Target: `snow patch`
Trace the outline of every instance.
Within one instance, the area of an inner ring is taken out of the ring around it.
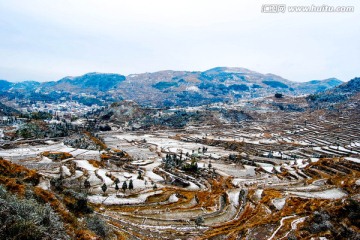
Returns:
[[[180,199],[175,195],[177,194],[173,194],[169,197],[168,202],[170,203],[174,203],[178,201]]]
[[[272,200],[272,204],[275,206],[277,210],[281,210],[284,206],[286,201],[286,198],[276,198]]]

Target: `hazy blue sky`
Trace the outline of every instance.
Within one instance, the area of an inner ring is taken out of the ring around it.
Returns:
[[[170,69],[175,70],[204,70],[218,66],[243,67],[263,73],[274,73],[293,81],[302,81],[335,77],[346,81],[356,76],[360,76],[360,1],[346,0],[342,1],[318,0],[309,1],[223,0],[214,1],[210,0],[84,0],[0,0],[0,78],[12,81],[29,80],[47,81],[56,80],[69,75],[81,75],[88,72],[110,72],[124,74],[148,72]],[[291,5],[334,5],[355,6],[355,13],[287,13],[270,14],[261,13],[261,6],[267,2]]]

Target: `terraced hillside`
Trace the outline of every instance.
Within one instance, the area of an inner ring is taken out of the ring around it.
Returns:
[[[133,131],[129,132],[117,131],[101,132],[89,139],[99,146],[96,150],[80,149],[84,144],[72,144],[77,141],[65,141],[69,146],[61,142],[48,141],[42,145],[29,145],[20,142],[16,149],[0,150],[0,156],[15,163],[34,169],[41,174],[37,187],[60,195],[68,191],[84,194],[95,215],[107,223],[112,238],[125,239],[309,239],[320,236],[329,239],[359,239],[359,234],[360,138],[359,123],[353,120],[360,117],[356,102],[340,106],[336,111],[317,110],[312,112],[258,111],[251,121],[218,125],[194,126],[179,130]],[[69,199],[67,207],[76,209]]]

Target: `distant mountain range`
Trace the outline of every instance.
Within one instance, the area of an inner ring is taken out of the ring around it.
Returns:
[[[333,107],[335,103],[336,104],[341,104],[347,102],[347,103],[351,103],[354,98],[355,98],[359,99],[360,89],[360,78],[355,78],[347,82],[346,82],[336,87],[330,89],[326,91],[314,94],[308,95],[307,99],[310,104],[310,106],[317,108],[322,108]]]
[[[161,71],[152,73],[132,74],[125,77],[119,74],[91,73],[76,77],[66,77],[57,81],[47,82],[26,81],[18,83],[13,83],[0,79],[0,93],[2,97],[45,101],[53,101],[74,99],[89,105],[94,104],[105,104],[122,100],[133,100],[139,104],[151,106],[194,106],[218,102],[231,101],[239,99],[248,99],[271,95],[277,92],[290,95],[312,94],[328,90],[343,83],[339,79],[333,78],[322,80],[314,80],[307,82],[293,82],[273,74],[263,74],[243,68],[216,67],[203,72],[197,71]]]

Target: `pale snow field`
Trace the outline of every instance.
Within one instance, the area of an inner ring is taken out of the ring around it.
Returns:
[[[95,167],[86,160],[74,160],[74,161],[78,167],[85,169],[89,171],[94,171],[98,169],[98,168]]]
[[[89,181],[92,187],[96,186],[94,185],[98,185],[102,184],[102,181],[96,176],[94,171],[90,171],[88,172],[89,176],[88,181]]]
[[[228,175],[233,176],[236,178],[247,177],[251,177],[255,176],[255,170],[254,172],[255,167],[246,165],[244,166],[245,168],[244,169],[238,166],[232,166],[228,164],[220,163],[218,163],[214,161],[211,162],[213,168],[214,168],[218,171],[220,171],[225,173]],[[205,162],[206,166],[209,163]],[[198,165],[203,165],[203,163],[201,163]]]
[[[288,191],[288,193],[302,197],[313,198],[332,199],[339,199],[347,196],[348,195],[341,190],[342,189],[335,188],[334,189],[330,189],[318,192],[298,192]]]
[[[53,149],[58,149],[62,147],[64,145],[60,144],[58,144],[49,146],[48,145],[44,146],[39,146],[33,147],[35,146],[26,146],[18,148],[5,150],[1,150],[0,155],[2,157],[28,157],[30,154],[31,156],[35,155],[35,156],[45,151],[56,151]]]
[[[9,158],[30,157],[34,157],[38,156],[43,152],[47,151],[66,152],[70,153],[74,156],[80,155],[97,155],[100,153],[97,151],[92,151],[80,149],[77,149],[65,146],[63,143],[57,143],[55,144],[50,145],[28,146],[23,146],[18,148],[5,150],[1,150],[0,153],[0,157]]]
[[[178,153],[182,150],[184,154],[188,153],[191,154],[193,149],[197,154],[199,149],[206,145],[198,143],[186,142],[171,139],[164,135],[164,136],[147,135],[143,135],[121,134],[122,135],[117,135],[113,136],[121,140],[125,139],[129,141],[134,140],[140,141],[146,139],[147,143],[157,145],[159,150],[160,149],[168,150],[169,152]],[[219,147],[206,146],[208,149],[206,156],[211,154],[214,158],[221,155],[221,156],[225,155],[226,156],[235,152],[225,150]]]
[[[146,171],[145,176],[152,180],[152,181],[157,182],[164,181],[164,178],[157,174],[151,171]]]
[[[156,191],[140,194],[136,197],[130,198],[118,197],[115,195],[111,195],[107,197],[105,196],[98,195],[88,196],[89,203],[90,202],[99,204],[100,203],[107,205],[111,205],[128,204],[140,204],[145,202],[148,197],[154,195],[162,193],[162,192],[163,191],[160,190]]]
[[[101,176],[104,182],[107,186],[111,186],[109,185],[113,184],[113,182],[107,175],[106,177],[106,172],[108,172],[108,170],[104,169],[98,169],[97,172],[98,175]]]

